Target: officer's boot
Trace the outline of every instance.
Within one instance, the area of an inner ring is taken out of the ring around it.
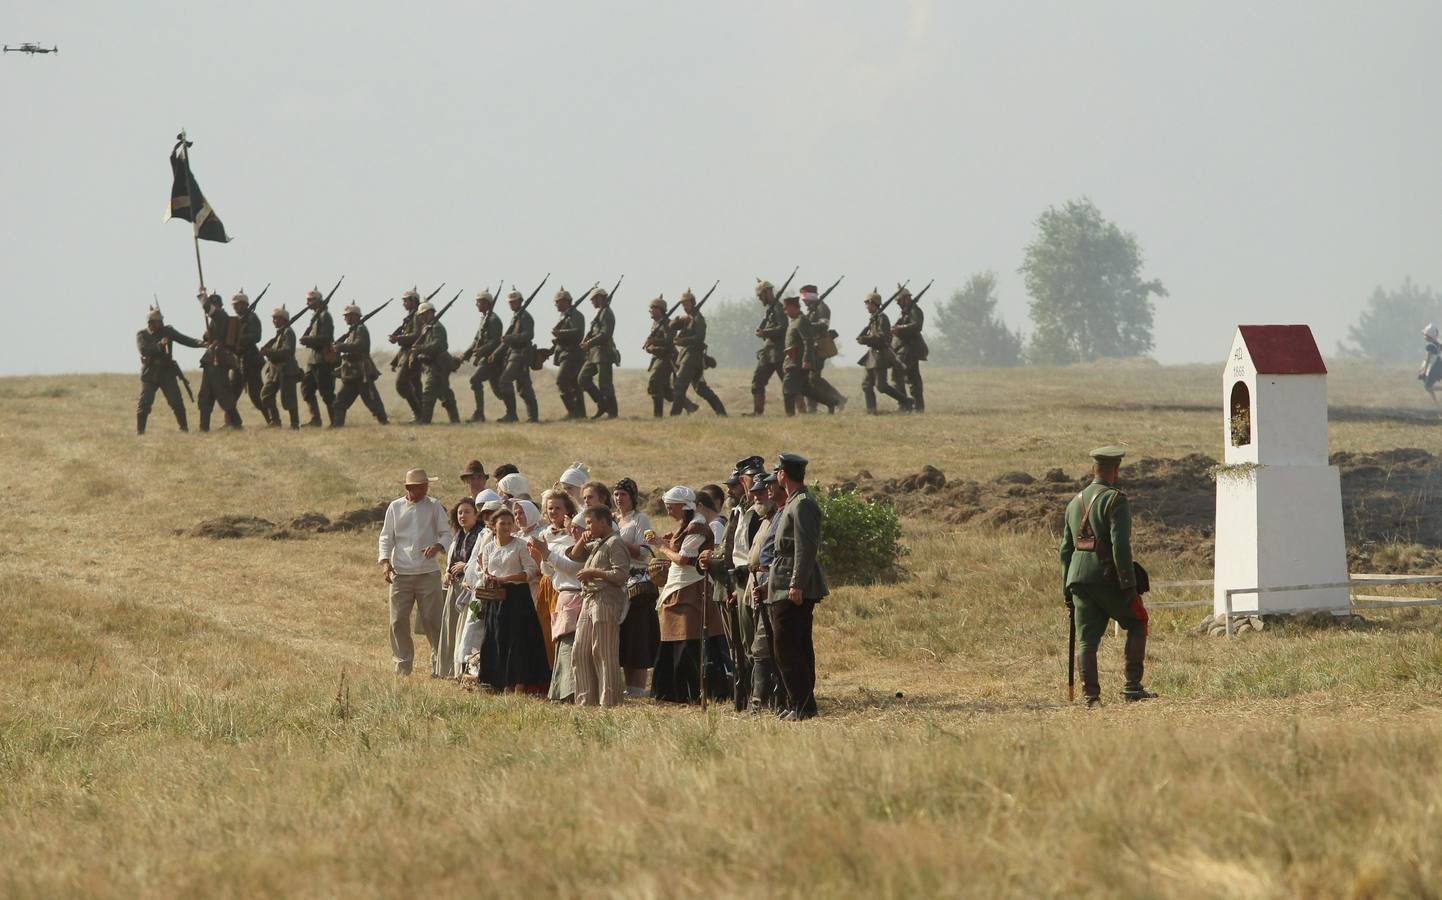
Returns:
[[[444,401],[444,407],[451,425],[460,423],[460,417],[457,404],[453,397]]]
[[[470,419],[471,422],[485,422],[486,420],[484,409],[484,393],[483,389],[478,389],[473,391],[475,402],[475,409]]]
[[[912,391],[912,410],[917,413],[923,413],[925,408],[923,387],[917,384]]]
[[[316,398],[313,396],[306,400],[307,405],[310,412],[310,417],[306,423],[306,427],[321,427],[322,423],[321,419],[319,406]]]
[[[178,427],[181,432],[188,432],[188,423],[186,410],[182,407],[175,412]]]
[[[299,409],[298,404],[292,404],[287,410],[291,430],[297,430],[300,428],[299,415]]]
[[[653,408],[653,416],[658,419],[662,418],[664,414],[664,398],[657,396],[652,396]]]
[[[876,394],[873,388],[867,387],[863,389],[866,412],[871,415],[878,414]]]
[[[1088,708],[1100,705],[1100,694],[1097,651],[1093,650],[1082,650],[1079,654],[1079,667],[1081,671],[1083,694]]]
[[[148,418],[148,414],[146,413],[137,412],[136,429],[137,435],[144,435]]]
[[[717,394],[707,386],[707,388],[703,393],[698,391],[716,415],[720,417],[727,417],[727,410]]]
[[[1125,674],[1126,680],[1123,693],[1125,701],[1132,702],[1157,698],[1157,694],[1146,690],[1142,685],[1147,637],[1144,625],[1128,631],[1125,643]]]
[[[502,400],[506,410],[505,414],[501,419],[497,420],[500,423],[510,423],[519,421],[516,411],[517,407],[515,394],[513,392],[502,397]]]

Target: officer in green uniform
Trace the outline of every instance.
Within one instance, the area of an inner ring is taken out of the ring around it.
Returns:
[[[458,424],[460,420],[457,402],[449,383],[450,374],[457,361],[449,354],[447,333],[444,326],[437,320],[434,307],[428,302],[423,302],[417,309],[417,319],[420,329],[417,339],[411,350],[414,362],[422,368],[423,383],[422,400],[422,424],[432,423],[435,406],[438,402],[447,413],[450,424]]]
[[[820,402],[826,402],[812,385],[809,371],[806,367],[810,344],[813,338],[810,320],[802,314],[800,298],[794,296],[783,299],[782,305],[788,324],[784,339],[784,357],[782,386],[784,407],[787,416],[794,416],[800,407],[803,412],[806,399],[814,399]]]
[[[891,324],[889,318],[881,309],[881,297],[874,288],[864,299],[865,306],[869,314],[868,324],[858,341],[869,349],[860,362],[866,371],[862,384],[867,414],[878,414],[876,391],[896,400],[902,412],[911,410],[911,402],[904,392],[889,382],[887,373],[895,367],[896,357],[891,348]]]
[[[396,372],[396,392],[407,404],[411,410],[414,422],[419,423],[421,419],[421,404],[422,388],[420,367],[411,359],[411,349],[419,334],[419,327],[416,321],[416,311],[421,301],[418,292],[414,287],[403,294],[402,301],[406,313],[401,323],[388,337],[389,342],[397,345],[398,350],[390,365],[391,369]]]
[[[649,312],[653,323],[642,349],[651,356],[647,389],[653,405],[653,417],[663,418],[665,405],[673,396],[672,386],[673,360],[675,352],[671,321],[667,315],[668,306],[663,296],[659,296],[650,301]]]
[[[343,427],[349,409],[358,397],[381,425],[388,425],[387,414],[375,384],[380,374],[370,355],[371,343],[368,330],[362,321],[363,315],[358,305],[352,304],[345,307],[343,316],[349,330],[335,344],[339,360],[340,387],[333,410],[332,428]]]
[[[502,365],[498,352],[502,344],[502,325],[499,317],[493,310],[494,298],[490,290],[484,290],[476,296],[476,306],[481,318],[471,345],[459,362],[471,361],[476,363],[477,369],[470,377],[470,384],[475,401],[475,409],[469,421],[483,423],[486,419],[484,409],[484,388],[488,383],[493,393],[499,398],[498,381]]]
[[[1109,446],[1092,450],[1093,482],[1070,501],[1066,511],[1064,531],[1060,546],[1064,599],[1073,616],[1079,650],[1078,659],[1087,708],[1100,705],[1097,652],[1108,622],[1115,619],[1126,633],[1124,699],[1132,702],[1156,697],[1142,686],[1147,632],[1147,613],[1138,594],[1131,545],[1131,516],[1127,497],[1116,487],[1125,447]]]
[[[844,408],[847,400],[822,374],[827,359],[834,354],[836,333],[831,329],[832,314],[828,304],[821,298],[816,286],[808,284],[799,289],[804,311],[812,326],[812,339],[810,343],[807,367],[812,386],[817,396],[825,398],[821,404],[827,406],[829,413],[833,413],[839,408]],[[818,403],[816,399],[808,399],[806,412],[816,413]],[[829,348],[829,355],[823,355],[822,349],[823,343]]]
[[[241,369],[232,374],[231,383],[232,392],[238,401],[243,394],[248,395],[254,407],[266,415],[265,409],[261,401],[262,373],[264,362],[258,348],[263,336],[262,325],[249,300],[243,289],[231,298],[234,317],[241,323],[236,350]]]
[[[706,320],[700,312],[693,292],[689,288],[680,296],[684,314],[674,321],[673,338],[677,351],[673,392],[674,399],[670,412],[672,416],[679,415],[684,407],[693,406],[686,397],[693,386],[697,395],[707,402],[717,416],[726,416],[727,412],[722,402],[706,382],[704,375],[706,360]]]
[[[763,318],[755,333],[764,343],[757,353],[757,365],[754,371],[751,386],[753,398],[753,416],[765,415],[766,388],[773,375],[784,381],[785,342],[787,333],[787,321],[780,304],[775,297],[775,288],[769,281],[759,280],[756,286],[756,294],[765,311]]]
[[[586,356],[579,346],[587,330],[584,315],[574,307],[572,295],[563,287],[556,294],[554,299],[559,318],[552,332],[552,360],[557,367],[556,385],[568,420],[586,418],[585,399],[579,384],[579,375]]]
[[[513,318],[502,338],[505,349],[504,366],[498,381],[498,393],[506,409],[506,415],[497,422],[509,423],[518,421],[516,399],[518,392],[527,409],[527,422],[539,422],[538,406],[531,382],[531,363],[535,351],[534,340],[534,320],[523,307],[526,298],[518,291],[512,290],[508,295],[508,303],[513,313]]]
[[[202,346],[202,342],[181,333],[166,324],[159,309],[151,308],[147,315],[146,328],[137,333],[137,346],[141,359],[141,375],[142,387],[137,406],[137,434],[143,436],[157,390],[161,392],[174,413],[179,429],[183,432],[188,431],[187,415],[178,382],[181,373],[171,354],[172,345],[177,343],[187,347],[198,348]]]
[[[261,396],[269,427],[280,427],[281,423],[276,397],[280,394],[281,406],[287,411],[291,429],[299,429],[299,417],[296,388],[304,375],[296,359],[296,337],[290,325],[291,317],[285,307],[281,306],[272,311],[272,321],[276,331],[274,336],[259,349],[266,362]]]
[[[241,429],[242,423],[231,388],[231,373],[239,369],[239,360],[234,351],[239,333],[239,322],[225,312],[220,294],[206,294],[203,290],[200,295],[207,326],[203,342],[206,349],[200,360],[201,372],[201,385],[197,400],[200,432],[209,432],[212,410],[217,404],[223,410],[226,428]]]
[[[592,418],[617,418],[618,408],[613,382],[612,369],[618,360],[614,341],[615,315],[609,306],[610,298],[604,289],[598,287],[592,290],[590,298],[597,311],[593,317],[588,331],[580,346],[586,352],[586,359],[579,376],[581,388],[595,401],[597,409]]]
[[[308,350],[305,360],[302,395],[310,411],[310,418],[306,423],[306,427],[320,427],[322,423],[317,397],[325,405],[328,421],[333,421],[333,406],[335,398],[335,375],[334,366],[330,359],[334,337],[334,324],[331,315],[324,305],[324,298],[318,289],[313,289],[306,296],[307,304],[313,311],[305,332],[299,339],[299,343]]]
[[[924,315],[914,301],[909,291],[902,288],[896,301],[902,311],[891,330],[893,335],[892,348],[899,362],[900,375],[898,385],[909,391],[913,411],[919,413],[924,412],[924,396],[920,365],[928,356],[928,349],[922,334]]]

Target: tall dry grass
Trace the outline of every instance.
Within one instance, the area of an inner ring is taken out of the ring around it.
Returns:
[[[439,495],[454,498],[463,460],[516,461],[539,481],[581,458],[608,480],[630,473],[647,488],[717,479],[741,454],[800,449],[823,481],[864,469],[894,477],[931,462],[953,476],[987,477],[1012,469],[1081,471],[1087,446],[1125,439],[1143,456],[1218,451],[1222,426],[1215,368],[1087,367],[1046,372],[933,372],[927,417],[687,420],[381,429],[357,414],[344,432],[176,434],[160,409],[145,439],[132,436],[134,378],[104,375],[0,380],[0,465],[4,487],[0,596],[7,663],[0,671],[0,884],[4,895],[382,896],[440,891],[490,896],[817,896],[862,895],[1422,896],[1438,894],[1440,618],[1429,610],[1384,618],[1365,631],[1269,631],[1228,642],[1194,635],[1199,610],[1154,613],[1149,682],[1163,700],[1087,713],[1064,703],[1065,628],[1051,538],[907,520],[909,578],[895,585],[839,589],[817,615],[822,719],[801,726],[636,702],[609,714],[461,692],[447,684],[391,677],[373,533],[283,541],[201,541],[172,533],[221,512],[283,519],[311,508],[330,514],[394,495],[403,470],[418,464],[443,474]],[[1342,366],[1332,376],[1338,405],[1422,411],[1414,386],[1391,371]],[[1333,449],[1435,446],[1437,427],[1400,415],[1337,421]],[[715,385],[739,413],[746,373],[721,372]],[[1119,647],[1103,647],[1103,686],[1110,697],[1120,686]],[[640,376],[620,378],[623,412],[641,412]],[[1152,559],[1158,578],[1206,577],[1172,560]],[[855,393],[855,372],[837,379]]]

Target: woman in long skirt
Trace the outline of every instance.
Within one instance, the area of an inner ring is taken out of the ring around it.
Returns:
[[[552,588],[555,599],[547,626],[555,648],[552,666],[552,676],[548,699],[559,702],[573,702],[577,690],[572,655],[581,605],[581,584],[577,576],[584,564],[571,560],[565,553],[575,542],[576,527],[572,522],[578,506],[565,491],[555,490],[543,494],[545,513],[550,523],[540,535],[531,539],[529,546],[531,557],[541,566],[543,586]]]
[[[619,654],[629,697],[643,697],[646,693],[648,676],[655,663],[660,644],[660,624],[654,603],[629,603],[620,627]],[[615,513],[616,528],[631,557],[632,575],[645,572],[653,550],[647,544],[645,534],[653,528],[648,515],[638,509],[639,491],[635,481],[628,477],[617,482],[610,495]]]
[[[460,661],[453,656],[458,640],[458,633],[471,597],[463,577],[465,568],[480,532],[474,499],[466,497],[456,503],[450,514],[451,523],[456,532],[443,576],[447,588],[441,620],[441,629],[433,665],[433,677],[451,678],[459,675]]]
[[[514,534],[515,514],[503,507],[490,520],[495,537],[487,543],[481,554],[479,584],[490,589],[501,588],[505,596],[485,602],[479,680],[497,690],[512,692],[544,691],[551,678],[540,626],[535,611],[530,585],[538,570],[527,550],[525,541]]]
[[[702,678],[702,641],[708,636],[721,634],[721,613],[706,591],[707,580],[696,564],[702,553],[715,545],[712,529],[696,514],[696,496],[689,488],[678,486],[666,492],[663,499],[669,516],[678,523],[676,530],[665,537],[653,536],[647,541],[655,552],[671,561],[668,578],[658,600],[661,642],[652,679],[651,696],[657,700],[684,703],[700,701]],[[708,678],[708,693],[719,696],[730,695],[724,682]],[[716,662],[708,660],[708,673],[716,671]]]

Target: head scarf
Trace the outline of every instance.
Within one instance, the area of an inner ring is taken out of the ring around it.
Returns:
[[[685,509],[694,511],[696,504],[696,494],[686,486],[675,486],[664,493],[663,502],[681,504]]]
[[[501,493],[514,497],[529,496],[530,491],[528,482],[525,477],[518,473],[513,473],[501,478],[498,486]]]
[[[575,462],[560,476],[559,482],[567,486],[579,488],[585,485],[589,478],[589,471],[583,463],[579,462]]]

